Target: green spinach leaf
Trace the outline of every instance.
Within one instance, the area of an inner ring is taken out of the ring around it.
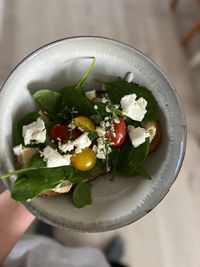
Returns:
[[[37,91],[33,94],[33,97],[39,106],[42,110],[47,112],[48,114],[53,115],[57,114],[60,108],[60,101],[61,95],[59,92],[53,91],[46,89],[42,89]]]
[[[73,168],[69,166],[65,166],[67,167],[45,168],[38,168],[30,170],[28,170],[20,175],[18,177],[12,187],[12,192],[11,194],[14,199],[18,201],[24,201],[30,199],[47,190],[55,188],[55,187],[63,181],[67,179],[73,172]]]
[[[92,70],[96,61],[96,60],[97,59],[93,58],[92,62],[84,75],[80,81],[79,81],[75,87],[75,91],[76,89],[79,93],[84,94],[85,94],[83,84],[84,86],[84,83],[88,77]]]
[[[89,116],[96,113],[95,112],[93,105],[87,98],[85,95],[83,85],[89,74],[90,74],[93,67],[95,63],[95,58],[94,58],[87,71],[83,77],[76,85],[67,87],[62,89],[61,90],[61,107],[63,108],[66,106],[71,109],[74,108],[78,113],[82,115]]]
[[[79,183],[75,188],[73,194],[73,201],[76,207],[78,208],[82,208],[87,205],[90,205],[91,203],[91,184],[85,183]]]
[[[143,144],[136,148],[133,147],[130,141],[128,141],[122,146],[120,150],[116,168],[118,172],[124,175],[129,176],[134,176],[142,172],[139,172],[140,168],[142,171],[141,166],[145,159],[148,154],[149,150],[149,138],[145,139],[147,140]]]
[[[27,125],[35,121],[39,118],[39,114],[36,112],[32,112],[25,115],[25,116],[18,120],[13,130],[13,142],[15,146],[20,144],[24,144],[24,140],[22,134],[22,130],[24,125]]]
[[[95,111],[92,103],[83,95],[78,91],[73,88],[72,88],[66,92],[62,93],[62,95],[61,106],[63,107],[67,106],[67,107],[72,109],[73,107],[80,115],[85,116],[89,116],[95,113]]]
[[[135,93],[137,96],[137,98],[143,97],[147,102],[147,108],[146,106],[147,112],[143,120],[144,121],[154,121],[158,119],[159,113],[159,108],[157,102],[154,97],[150,90],[143,86],[141,86],[135,83],[129,83],[123,80],[118,80],[120,81],[110,82],[106,82],[102,81],[102,84],[104,84],[107,92],[113,104],[119,104],[122,97],[126,95]]]
[[[34,169],[46,167],[46,163],[39,154],[35,154],[31,159],[29,163],[28,164],[27,168],[34,168]]]

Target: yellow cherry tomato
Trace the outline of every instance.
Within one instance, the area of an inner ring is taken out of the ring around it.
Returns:
[[[93,122],[87,117],[83,116],[79,116],[74,118],[74,122],[75,126],[80,127],[85,131],[90,132],[94,132],[95,130],[95,126]]]
[[[72,166],[78,170],[83,171],[87,171],[93,168],[96,163],[96,157],[95,153],[92,149],[88,148],[86,148],[80,153],[74,154],[71,158],[71,162]]]

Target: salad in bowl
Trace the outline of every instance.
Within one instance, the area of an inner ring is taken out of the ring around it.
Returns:
[[[136,49],[118,41],[99,37],[80,37],[68,38],[48,44],[29,55],[16,67],[1,86],[0,97],[0,178],[6,186],[15,200],[19,201],[32,213],[38,218],[52,225],[66,229],[84,232],[100,232],[116,229],[134,222],[147,214],[161,202],[173,184],[180,170],[185,153],[186,135],[184,114],[179,99],[173,86],[160,67],[147,56]]]
[[[32,95],[39,109],[26,114],[15,122],[13,130],[13,151],[17,170],[2,174],[1,179],[6,179],[12,176],[17,176],[12,186],[11,197],[18,201],[29,201],[35,197],[55,197],[65,194],[69,194],[75,206],[81,208],[92,203],[91,190],[94,180],[110,173],[110,183],[115,183],[115,175],[133,178],[139,175],[147,179],[151,179],[151,174],[144,166],[145,161],[158,147],[161,142],[161,125],[159,121],[159,106],[152,93],[149,89],[134,82],[134,74],[130,72],[123,78],[116,78],[111,81],[96,79],[97,89],[91,88],[86,92],[84,88],[85,82],[92,70],[95,63],[94,57],[87,71],[84,75],[76,84],[67,86],[59,90],[37,89]]]

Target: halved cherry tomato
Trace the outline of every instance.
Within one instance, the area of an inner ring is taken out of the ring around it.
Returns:
[[[80,116],[76,117],[73,119],[74,123],[77,127],[81,127],[81,129],[83,129],[85,131],[90,132],[94,132],[95,130],[95,126],[93,122],[87,117],[83,116]]]
[[[121,118],[119,118],[119,123],[117,123],[113,122],[114,126],[114,136],[111,131],[109,134],[108,139],[109,141],[110,139],[113,143],[113,146],[121,146],[124,142],[126,138],[126,132],[127,134],[126,125],[123,119]]]
[[[59,141],[64,142],[66,140],[71,139],[69,140],[74,140],[80,136],[82,132],[80,130],[76,129],[71,130],[70,128],[63,124],[55,124],[50,130],[49,134],[51,139],[55,141]]]
[[[71,162],[72,166],[78,170],[83,171],[87,171],[93,168],[96,163],[96,157],[95,153],[92,149],[88,148],[86,148],[80,153],[74,154],[71,158]]]

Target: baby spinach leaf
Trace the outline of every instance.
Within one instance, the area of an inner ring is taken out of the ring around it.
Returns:
[[[139,173],[139,170],[141,165],[145,159],[149,151],[149,138],[147,138],[145,142],[143,144],[136,148],[133,147],[130,141],[128,141],[121,147],[118,159],[117,166],[117,171],[124,175],[129,176],[133,176]]]
[[[82,115],[89,116],[96,113],[95,112],[93,105],[87,98],[85,95],[83,85],[85,81],[91,72],[93,67],[95,63],[95,58],[93,58],[93,60],[85,74],[79,82],[73,86],[66,87],[62,89],[61,90],[61,99],[62,99],[61,103],[61,107],[63,108],[66,106],[71,109],[74,108],[78,113]]]
[[[33,97],[39,106],[43,111],[45,111],[51,115],[57,114],[58,110],[59,112],[60,104],[60,99],[61,95],[59,92],[53,91],[46,89],[42,89],[37,91],[33,94]]]
[[[123,80],[119,80],[119,81],[110,82],[106,82],[102,81],[102,84],[104,84],[107,92],[113,104],[119,104],[122,97],[129,94],[133,94],[133,93],[137,95],[137,98],[143,97],[147,102],[147,108],[146,106],[147,112],[143,120],[146,121],[154,121],[158,119],[159,113],[159,108],[157,102],[154,97],[150,90],[143,86],[139,85],[135,83],[129,83]]]
[[[62,93],[66,93],[72,89],[74,89],[75,85],[69,85],[71,86],[67,86],[65,87],[60,89],[59,92],[59,93],[64,94]]]
[[[114,177],[117,171],[116,172],[119,157],[120,147],[112,147],[112,151],[109,155],[108,162],[108,164],[111,170],[112,178],[113,180],[114,178]]]
[[[62,107],[58,113],[55,118],[55,122],[57,123],[59,122],[63,123],[70,122],[70,121],[72,118],[72,109],[68,108],[67,104],[66,106]]]
[[[46,163],[39,154],[35,154],[31,159],[27,167],[28,168],[36,168],[34,169],[46,167]]]
[[[87,205],[90,205],[91,203],[91,184],[85,183],[79,183],[75,188],[73,194],[73,201],[76,207],[78,208],[82,208]]]
[[[88,132],[88,137],[91,141],[95,141],[98,137],[97,133],[95,132],[90,132],[89,134]]]
[[[94,114],[90,116],[90,119],[96,124],[100,124],[100,123],[102,120],[102,118],[100,114]]]
[[[87,96],[82,95],[79,91],[74,89],[75,88],[72,88],[66,92],[62,93],[62,97],[61,104],[62,107],[66,106],[69,108],[75,108],[76,111],[83,116],[89,116],[95,113],[95,111],[93,105],[86,97]]]
[[[106,105],[107,107],[106,103],[99,102],[97,103],[96,104],[97,108],[96,113],[100,115],[102,119],[101,119],[102,121],[104,117],[108,116],[108,114],[106,110]]]
[[[22,134],[22,130],[24,125],[27,125],[35,121],[39,118],[39,114],[36,112],[32,112],[25,115],[25,116],[18,120],[13,130],[13,142],[15,146],[21,144],[25,143],[24,142]]]
[[[53,143],[48,134],[47,132],[45,143],[44,142],[45,146],[49,146],[55,149],[57,148],[57,146],[55,142]]]
[[[46,168],[39,168],[28,170],[27,170],[19,176],[13,185],[12,189],[12,193],[11,193],[13,198],[18,201],[24,201],[32,198],[45,191],[53,188],[69,177],[73,172],[73,168],[69,166],[64,166],[66,167]]]
[[[84,91],[83,85],[86,80],[91,72],[93,68],[96,61],[96,60],[97,59],[93,58],[92,62],[84,75],[80,81],[79,81],[75,87],[75,91],[76,89],[79,93],[84,94],[85,94]]]

